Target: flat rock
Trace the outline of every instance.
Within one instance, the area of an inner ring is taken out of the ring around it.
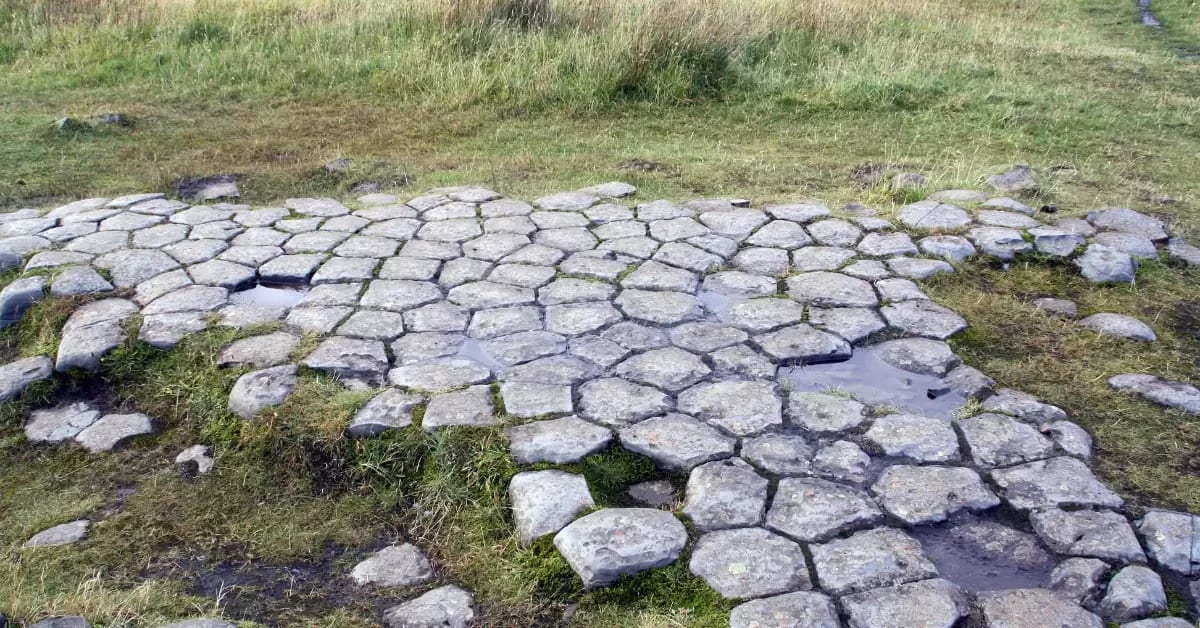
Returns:
[[[1034,426],[1000,414],[986,413],[958,421],[957,425],[962,432],[975,465],[982,469],[1006,466],[1047,458],[1055,454],[1054,443],[1038,431]]]
[[[992,471],[992,479],[1001,490],[1003,498],[1014,508],[1025,510],[1055,506],[1097,506],[1119,508],[1124,504],[1122,499],[1097,480],[1088,467],[1077,459],[1066,457],[1057,457]]]
[[[928,300],[910,300],[884,306],[880,311],[889,325],[913,335],[922,336],[943,340],[967,328],[967,321],[951,310]]]
[[[807,475],[810,470],[814,450],[812,445],[803,436],[791,434],[771,433],[743,440],[740,456],[757,467],[771,474],[783,476]]]
[[[1039,424],[1050,421],[1067,420],[1067,413],[1056,406],[1042,402],[1032,395],[1011,389],[1001,389],[991,396],[983,400],[982,407],[985,411],[1006,414]]]
[[[795,539],[806,542],[820,542],[844,532],[873,526],[883,521],[883,514],[865,491],[821,479],[809,478],[785,478],[780,481],[766,519],[766,526]]]
[[[1104,628],[1104,622],[1096,615],[1046,589],[1013,589],[1013,590],[981,592],[978,597],[978,602],[985,625],[991,628],[1062,628],[1068,626],[1075,628]]]
[[[1109,567],[1105,562],[1097,559],[1075,558],[1068,558],[1057,565],[1051,573],[1047,581],[1046,587],[1055,593],[1077,604],[1085,604],[1092,605],[1097,601],[1102,585],[1101,581]]]
[[[83,539],[92,523],[87,520],[79,520],[50,527],[32,536],[21,546],[25,548],[48,547],[66,545],[75,543]]]
[[[816,364],[842,361],[850,358],[852,351],[850,344],[842,337],[816,329],[806,324],[797,324],[788,327],[755,336],[753,340],[762,350],[779,364]]]
[[[625,289],[613,302],[631,319],[659,325],[670,325],[700,319],[703,314],[702,306],[697,298],[689,294],[678,292],[652,291]]]
[[[195,469],[189,473],[198,474],[205,474],[209,472],[214,468],[215,460],[212,455],[212,451],[211,447],[202,444],[198,444],[189,447],[180,452],[174,459],[174,463],[183,467]]]
[[[556,533],[574,520],[577,515],[595,506],[583,476],[555,470],[519,472],[511,480],[508,491],[512,506],[515,524],[520,545],[526,545],[543,536]]]
[[[1108,380],[1108,385],[1115,390],[1136,393],[1159,405],[1180,410],[1193,415],[1200,415],[1200,390],[1192,385],[1147,374],[1128,373],[1115,376]]]
[[[733,303],[721,315],[721,319],[731,325],[752,333],[761,333],[800,323],[803,318],[804,306],[790,299],[770,298],[756,298]]]
[[[902,458],[917,462],[950,462],[959,460],[958,438],[949,422],[944,420],[909,414],[891,414],[875,420],[865,435],[865,440],[887,456]]]
[[[422,396],[397,389],[388,389],[373,397],[357,411],[346,430],[349,435],[355,437],[372,437],[377,436],[388,430],[404,428],[412,424],[412,412],[425,400]]]
[[[789,296],[804,304],[826,307],[872,307],[878,305],[878,299],[870,283],[863,280],[838,273],[823,271],[798,274],[788,278],[786,283]]]
[[[7,285],[0,293],[0,329],[4,328],[17,323],[28,309],[36,302],[43,298],[48,278],[39,276],[18,279]]]
[[[857,249],[862,254],[873,257],[890,257],[904,255],[914,255],[918,253],[918,249],[907,233],[893,233],[885,234],[877,232],[867,234],[858,244]]]
[[[686,499],[682,512],[689,517],[698,530],[709,530],[754,526],[762,521],[766,503],[768,480],[758,475],[745,461],[735,458],[706,463],[693,469],[687,482]]]
[[[610,584],[621,576],[664,566],[674,562],[679,556],[687,542],[687,532],[682,523],[669,512],[655,509],[631,508],[599,510],[574,521],[555,536],[554,544],[583,582],[585,589]]]
[[[329,372],[348,382],[360,382],[376,387],[382,383],[389,362],[382,342],[376,340],[358,339],[342,337],[332,337],[323,341],[304,359],[303,364],[312,369]]]
[[[1138,531],[1144,540],[1148,554],[1157,565],[1176,573],[1189,576],[1200,575],[1200,517],[1189,513],[1158,510],[1150,510],[1138,523]]]
[[[500,388],[506,415],[526,418],[554,414],[570,413],[573,409],[571,386],[567,385],[520,381],[503,383]]]
[[[938,576],[936,568],[923,552],[920,543],[901,531],[890,528],[877,528],[858,532],[848,537],[810,546],[818,580],[825,591],[838,595],[901,584]]]
[[[841,600],[852,625],[861,628],[908,628],[916,626],[931,628],[952,628],[962,618],[969,614],[970,607],[962,590],[951,582],[941,579],[933,579],[881,588],[845,596]]]
[[[896,219],[903,224],[913,229],[940,230],[954,230],[962,228],[971,223],[971,218],[964,210],[956,206],[934,200],[926,200],[900,207],[896,212]]]
[[[678,399],[679,410],[737,436],[749,436],[760,432],[770,427],[782,424],[781,402],[775,392],[775,385],[768,381],[743,381],[732,380],[697,385],[679,394]]]
[[[0,402],[6,401],[15,397],[33,383],[47,379],[53,374],[53,361],[45,356],[35,356],[17,360],[8,364],[0,365]]]
[[[408,587],[427,582],[433,578],[432,567],[426,556],[416,547],[408,543],[381,549],[354,566],[351,572],[351,577],[357,585],[373,585],[383,587]]]
[[[51,408],[34,410],[24,430],[27,439],[31,442],[61,442],[72,439],[81,431],[94,423],[100,417],[100,412],[87,402],[76,402]]]
[[[789,393],[786,416],[789,424],[800,427],[812,432],[839,432],[855,428],[865,420],[867,415],[867,407],[853,399],[821,393],[793,391]]]
[[[960,363],[959,359],[945,342],[923,338],[903,338],[880,343],[874,347],[876,356],[886,363],[903,370],[921,374],[943,376]]]
[[[446,585],[430,591],[412,600],[385,610],[383,614],[383,624],[388,628],[469,628],[475,617],[473,606],[474,602],[471,594],[454,585]]]
[[[1087,221],[1095,227],[1138,234],[1154,241],[1166,240],[1168,237],[1162,221],[1142,213],[1126,208],[1109,208],[1098,211],[1090,212],[1086,217]]]
[[[1087,317],[1079,321],[1079,325],[1102,334],[1121,338],[1151,342],[1157,340],[1155,332],[1147,325],[1141,321],[1131,317],[1114,313],[1099,313]]]
[[[422,422],[422,429],[427,432],[432,432],[442,428],[465,426],[469,427],[494,425],[496,421],[494,416],[491,392],[488,386],[471,386],[462,390],[436,395],[430,398]]]
[[[730,628],[837,628],[841,626],[836,608],[830,598],[820,593],[806,592],[795,592],[746,602],[734,608],[730,616]]]
[[[557,419],[536,421],[507,428],[505,434],[509,442],[509,449],[515,461],[520,464],[531,464],[542,462],[557,464],[567,464],[577,462],[587,456],[605,449],[613,437],[609,430],[572,416]]]
[[[671,401],[664,393],[651,387],[639,385],[624,379],[616,378],[603,378],[586,383],[579,389],[579,415],[586,419],[609,426],[621,426],[630,424],[652,416],[664,413],[674,407]]]
[[[261,368],[278,365],[288,361],[290,355],[299,343],[299,337],[285,332],[276,332],[266,335],[243,338],[223,347],[218,357],[218,366],[225,367],[251,366]]]
[[[647,456],[666,468],[688,472],[697,465],[733,455],[736,441],[714,428],[691,417],[680,414],[669,414],[665,416],[651,418],[620,430],[619,435],[622,446],[629,451]]]
[[[152,434],[156,431],[153,421],[146,415],[139,413],[130,414],[108,414],[101,417],[78,433],[75,437],[75,441],[90,453],[108,452],[123,446],[133,439],[142,436]]]
[[[57,354],[55,370],[63,373],[74,368],[95,371],[99,368],[100,358],[126,341],[126,334],[123,326],[125,319],[137,313],[138,309],[134,303],[123,299],[107,299],[87,304],[76,310],[63,326],[62,335]]]
[[[1075,263],[1084,277],[1093,283],[1133,283],[1136,277],[1137,263],[1133,257],[1126,253],[1098,244],[1093,243],[1087,247],[1083,255],[1076,259]]]
[[[975,472],[964,467],[914,466],[895,465],[885,469],[878,480],[871,488],[872,493],[878,497],[881,504],[890,514],[910,525],[928,524],[946,520],[951,515],[962,510],[979,511],[998,506],[1001,501],[987,487]]]
[[[1034,529],[1050,548],[1059,554],[1106,559],[1121,562],[1145,562],[1146,558],[1128,521],[1121,515],[1108,511],[1064,511],[1054,507],[1031,512],[1030,519]]]
[[[700,537],[692,553],[689,565],[690,572],[702,579],[725,598],[752,598],[799,590],[806,590],[812,587],[805,558],[799,544],[760,528],[743,528],[708,533]]]
[[[50,288],[50,295],[57,297],[67,297],[88,294],[94,294],[112,291],[114,287],[91,267],[83,266],[78,266],[65,269],[56,276]]]
[[[1152,614],[1167,610],[1167,600],[1161,579],[1155,572],[1144,566],[1134,565],[1123,568],[1109,581],[1106,593],[1098,605],[1098,612],[1110,621],[1125,622],[1144,618]]]
[[[229,400],[229,410],[245,419],[252,419],[264,408],[281,404],[291,393],[297,383],[297,366],[289,364],[250,372],[240,376],[230,393]]]
[[[842,440],[834,442],[821,448],[812,459],[812,471],[814,475],[861,487],[866,483],[871,464],[871,457],[855,444],[849,441]]]
[[[1031,305],[1050,314],[1070,319],[1075,317],[1077,313],[1077,305],[1071,300],[1057,298],[1045,297],[1032,300]]]

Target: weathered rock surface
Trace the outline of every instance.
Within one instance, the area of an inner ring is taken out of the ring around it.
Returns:
[[[668,565],[677,559],[687,541],[686,528],[671,514],[662,510],[634,508],[622,508],[597,511],[574,521],[555,536],[554,544],[582,580],[586,589],[611,583],[621,576]]]

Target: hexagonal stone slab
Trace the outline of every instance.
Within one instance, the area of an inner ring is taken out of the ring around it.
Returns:
[[[585,589],[610,584],[621,576],[668,565],[677,559],[687,541],[687,532],[682,523],[671,514],[662,510],[635,508],[604,509],[590,514],[571,523],[555,536],[554,544],[583,582]]]
[[[394,368],[388,374],[389,381],[394,385],[423,390],[444,390],[461,386],[483,383],[491,379],[492,373],[487,367],[473,360],[465,358],[436,358],[428,360],[420,360]]]
[[[1122,515],[1108,511],[1065,511],[1055,508],[1048,508],[1031,513],[1030,520],[1035,531],[1051,549],[1060,554],[1100,558],[1122,562],[1145,562],[1146,558],[1129,522]],[[1151,537],[1147,537],[1148,546],[1155,540]]]
[[[1095,478],[1090,469],[1082,461],[1067,457],[1056,457],[992,471],[992,479],[1003,492],[1002,497],[1014,508],[1025,510],[1053,506],[1097,506],[1119,508],[1124,504],[1123,500]]]
[[[921,374],[944,376],[962,361],[945,342],[923,338],[905,338],[883,342],[874,346],[875,355],[885,362],[900,369]]]
[[[762,521],[766,502],[768,481],[756,473],[751,466],[739,459],[735,458],[706,463],[693,469],[689,477],[686,490],[687,496],[683,511],[700,531],[739,527],[755,526]]]
[[[753,598],[799,590],[807,590],[812,587],[803,553],[798,544],[761,528],[743,528],[708,533],[700,537],[693,551],[689,565],[689,570],[726,598]]]
[[[673,406],[669,398],[659,390],[646,386],[642,386],[621,378],[602,378],[587,383],[580,387],[579,416],[609,426],[623,426],[670,410]]]
[[[841,601],[853,625],[862,628],[906,628],[917,626],[932,628],[953,628],[961,618],[968,616],[970,608],[965,595],[956,585],[944,579],[932,579],[858,593],[843,597]]]
[[[709,374],[710,370],[701,359],[689,352],[673,347],[661,348],[633,356],[615,366],[613,370],[614,374],[633,381],[654,386],[670,392],[675,392],[696,383]]]
[[[787,416],[789,425],[797,426],[812,432],[829,432],[834,433],[856,428],[866,420],[867,410],[865,405],[851,398],[820,393],[791,391],[788,395]]]
[[[505,413],[512,416],[525,418],[551,414],[570,413],[573,409],[571,387],[566,385],[548,384],[532,382],[507,382],[501,385],[501,394],[504,404]]]
[[[781,402],[775,392],[775,385],[768,381],[752,381],[731,380],[719,382],[700,384],[678,394],[679,411],[696,417],[737,436],[746,436],[758,433],[770,427],[782,424]]]
[[[901,584],[938,576],[936,568],[923,552],[920,543],[901,531],[889,528],[878,528],[858,532],[849,537],[810,547],[819,582],[826,591],[839,595]]]
[[[890,514],[911,525],[927,524],[946,520],[952,514],[961,510],[980,511],[1000,505],[1000,499],[988,488],[974,471],[963,467],[917,466],[896,465],[886,468],[876,483],[871,487],[871,491]]]
[[[622,446],[627,450],[647,456],[663,466],[671,469],[687,471],[700,464],[733,455],[736,440],[724,435],[716,429],[693,418],[682,414],[669,414],[662,417],[651,418],[620,430],[619,435]]]
[[[703,311],[700,301],[692,295],[678,292],[652,291],[626,289],[613,301],[626,315],[635,320],[661,325],[670,325],[703,318]]]
[[[826,307],[875,307],[878,303],[878,299],[871,283],[839,273],[823,271],[817,271],[798,275],[788,278],[786,282],[789,296],[804,304]]]
[[[791,434],[770,433],[755,437],[743,439],[741,457],[757,467],[769,473],[783,476],[808,474],[810,467],[810,462],[814,453],[814,448],[803,436]]]
[[[1051,457],[1055,451],[1054,443],[1031,425],[1006,416],[990,413],[985,413],[958,421],[958,425],[970,450],[973,462],[981,468],[986,469],[1001,466],[1007,466]]]
[[[341,379],[352,383],[359,382],[376,387],[382,383],[389,361],[382,342],[375,340],[357,339],[342,337],[332,337],[324,341],[302,361],[307,367],[332,373]]]
[[[798,324],[756,336],[752,339],[765,353],[781,364],[816,364],[848,360],[851,356],[852,350],[848,342],[839,336],[818,330],[806,324]]]
[[[883,521],[883,514],[865,491],[825,480],[812,478],[783,478],[780,482],[766,519],[767,527],[804,542],[823,541],[843,532],[873,526]]]
[[[509,442],[509,449],[515,461],[521,464],[533,464],[539,462],[566,464],[576,462],[607,447],[613,436],[609,430],[572,416],[557,419],[537,421],[507,428],[505,434]]]
[[[520,545],[526,545],[543,536],[556,533],[570,523],[580,513],[595,506],[583,476],[554,470],[519,472],[512,478],[508,491],[512,505],[514,521]]]
[[[805,592],[795,592],[762,599],[753,600],[742,604],[733,609],[730,616],[730,628],[795,628],[837,628],[841,626],[837,610],[831,599],[821,593]]]
[[[471,386],[465,389],[442,394],[431,397],[422,420],[422,429],[427,432],[432,432],[445,427],[458,427],[489,426],[495,424],[491,392],[489,386]]]
[[[943,340],[967,328],[967,321],[949,309],[927,300],[910,300],[891,304],[882,308],[881,312],[890,326],[914,335],[923,336]]]
[[[288,364],[250,372],[243,375],[237,380],[229,396],[229,410],[245,419],[252,419],[263,408],[281,404],[291,393],[297,382],[297,366]]]
[[[397,389],[388,389],[369,400],[354,416],[346,431],[350,435],[356,437],[374,437],[388,430],[406,427],[412,424],[412,411],[425,401],[422,396]]]
[[[1065,626],[1076,628],[1103,628],[1104,622],[1096,615],[1046,589],[1016,589],[1012,590],[983,592],[979,594],[978,603],[984,620],[989,628],[1031,628],[1030,618],[1038,618],[1038,625],[1047,628]]]

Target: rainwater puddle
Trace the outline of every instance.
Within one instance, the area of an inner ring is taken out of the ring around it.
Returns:
[[[230,303],[236,305],[259,305],[290,308],[298,303],[307,293],[307,288],[301,288],[258,284],[251,288],[232,293],[230,297]]]
[[[1044,587],[1056,563],[1051,554],[1042,547],[1036,536],[1010,527],[997,516],[968,516],[952,523],[922,526],[909,530],[920,542],[926,555],[933,561],[942,577],[971,592],[975,592]]]
[[[704,308],[718,318],[722,318],[734,304],[742,299],[734,297],[711,290],[702,289],[696,292],[696,297]]]
[[[508,368],[495,359],[486,349],[481,341],[473,338],[467,338],[456,353],[455,357],[467,358],[479,363],[490,369],[492,373],[498,375]]]
[[[1151,0],[1138,0],[1140,20],[1143,25],[1156,29],[1162,29],[1162,23],[1153,12],[1151,6]]]
[[[911,413],[934,418],[953,418],[955,411],[963,405],[965,398],[957,393],[946,390],[944,382],[938,377],[913,373],[892,366],[879,359],[871,348],[856,349],[850,359],[840,362],[784,367],[779,370],[779,381],[798,391],[823,392],[829,389],[836,389],[847,392],[863,403],[875,406],[887,406]]]

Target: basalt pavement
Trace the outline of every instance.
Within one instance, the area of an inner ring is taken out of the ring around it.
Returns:
[[[0,366],[0,400],[15,397],[30,383],[73,369],[96,370],[103,355],[126,342],[130,321],[141,321],[137,340],[166,350],[210,325],[246,327],[282,321],[271,332],[237,341],[221,350],[220,364],[244,371],[230,392],[229,408],[247,420],[289,397],[301,366],[330,373],[349,387],[380,389],[346,427],[349,438],[372,438],[388,430],[502,425],[518,464],[567,464],[612,446],[652,458],[677,484],[664,480],[629,487],[645,507],[597,509],[584,477],[561,470],[524,471],[509,486],[515,535],[523,545],[548,535],[588,589],[680,560],[722,596],[740,601],[729,618],[732,627],[861,626],[1190,626],[1189,620],[1161,617],[1168,606],[1162,579],[1200,594],[1200,517],[1157,510],[1131,521],[1121,500],[1088,470],[1092,438],[1060,409],[1018,391],[997,388],[986,375],[962,363],[944,340],[967,327],[962,317],[929,299],[917,283],[975,254],[1005,259],[1024,253],[1066,257],[1092,282],[1133,282],[1138,260],[1167,255],[1200,264],[1200,251],[1173,237],[1157,219],[1126,209],[1105,209],[1081,219],[1054,219],[1008,198],[951,190],[898,209],[890,221],[859,205],[834,212],[816,200],[756,208],[739,199],[632,202],[633,186],[611,183],[523,202],[476,186],[435,190],[406,202],[378,193],[353,200],[291,199],[271,209],[228,204],[190,206],[155,194],[83,200],[46,211],[31,209],[0,215],[0,265],[26,272],[0,294],[5,325],[43,296],[94,295],[68,318],[57,353]],[[477,613],[471,592],[439,579],[422,549],[403,543],[376,553],[348,575],[363,586],[423,586],[428,591],[385,611],[382,624],[408,627],[471,626]],[[31,446],[81,446],[97,455],[137,438],[153,438],[158,422],[142,414],[107,414],[81,402],[34,410],[25,428]],[[1110,385],[1193,414],[1200,413],[1200,391],[1147,374],[1116,374]],[[1100,314],[1078,324],[1137,342],[1154,341],[1150,327],[1121,314]],[[36,547],[69,543],[87,535],[88,520],[60,524],[29,539],[27,560],[36,560]],[[179,455],[206,472],[220,455],[199,444]],[[1075,317],[1072,303],[1050,298],[1039,304],[1061,316]],[[314,350],[296,356],[302,333],[321,336]],[[229,626],[211,618],[188,625]]]

